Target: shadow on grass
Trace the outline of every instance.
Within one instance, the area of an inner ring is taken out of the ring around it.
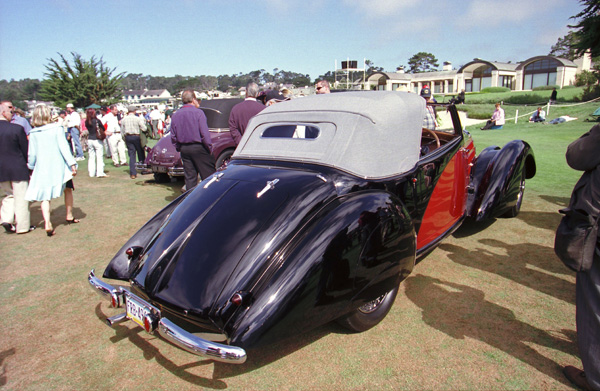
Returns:
[[[553,232],[548,234],[554,236],[554,232],[559,224],[562,215],[559,214],[557,209],[556,213],[548,212],[531,212],[523,211],[516,217],[531,226],[538,228],[547,229]]]
[[[154,180],[152,176],[138,176],[138,179],[136,181],[136,185],[143,186],[158,186],[169,189],[173,193],[165,197],[165,201],[170,202],[172,201],[182,194],[181,190],[184,185],[183,181],[176,180],[172,180],[169,182],[163,183],[159,183]]]
[[[4,360],[10,356],[15,354],[16,353],[16,349],[15,348],[11,348],[0,352],[0,386],[2,386],[6,385],[7,381],[7,374],[6,365],[4,365]]]
[[[116,343],[122,340],[127,339],[141,350],[146,360],[154,360],[169,372],[185,381],[198,386],[215,389],[227,389],[227,383],[217,379],[209,379],[189,373],[188,370],[195,367],[212,364],[213,360],[196,360],[194,356],[189,356],[193,358],[193,362],[183,365],[177,365],[162,354],[160,353],[159,349],[154,346],[147,340],[139,335],[143,331],[139,326],[131,329],[123,325],[118,324],[113,327],[116,335],[110,338],[111,342]],[[108,317],[101,311],[101,304],[98,304],[95,309],[96,316],[103,321]],[[161,338],[156,338],[165,343],[170,344]]]
[[[334,322],[331,322],[317,328],[261,348],[252,349],[247,351],[248,359],[244,365],[233,365],[216,362],[214,370],[214,379],[220,379],[238,376],[247,373],[251,372],[276,361],[303,348],[332,333],[351,333]]]
[[[216,389],[225,389],[228,385],[222,379],[236,376],[251,372],[280,359],[302,348],[331,333],[350,333],[333,322],[308,332],[270,345],[263,348],[253,349],[247,352],[248,360],[242,365],[220,363],[209,359],[205,359],[189,354],[193,362],[183,365],[177,365],[160,353],[159,349],[152,344],[146,339],[138,334],[145,333],[140,327],[130,328],[120,324],[114,325],[115,335],[109,339],[114,343],[127,339],[141,350],[146,360],[154,360],[172,374],[189,383],[199,386]],[[214,363],[213,379],[209,379],[189,373],[187,369]],[[107,317],[103,312],[99,303],[95,309],[96,316],[104,322]],[[166,344],[171,344],[156,334],[156,339]]]
[[[452,235],[457,238],[463,238],[471,236],[485,230],[495,223],[496,219],[487,219],[481,222],[476,222],[470,218],[466,218],[463,222],[457,231],[455,231]]]
[[[565,207],[569,204],[570,197],[562,197],[547,195],[540,195],[539,197],[544,200],[548,202],[558,206],[557,210],[558,209],[561,209]]]
[[[483,239],[479,242],[484,246],[505,250],[506,255],[494,253],[484,248],[467,249],[448,243],[442,243],[438,248],[449,253],[448,256],[452,261],[465,266],[496,274],[530,288],[571,304],[575,304],[575,290],[574,283],[551,274],[566,275],[572,274],[556,257],[552,248],[529,243],[525,243],[514,245],[508,244],[495,239]]]
[[[64,204],[57,207],[53,208],[51,202],[50,209],[50,220],[54,228],[55,228],[61,225],[69,225],[66,221],[66,208]],[[30,219],[31,225],[38,227],[44,228],[44,219],[41,210],[41,205],[38,201],[30,204]],[[73,214],[74,218],[82,220],[86,218],[87,214],[80,208],[74,205],[73,210]],[[77,202],[75,198],[75,203]]]
[[[566,386],[571,386],[561,372],[562,366],[544,356],[529,345],[543,346],[576,356],[576,346],[571,339],[572,335],[556,336],[518,320],[512,311],[485,299],[484,292],[468,286],[418,274],[405,280],[405,295],[422,310],[422,319],[428,325],[456,339],[473,338],[514,357]]]

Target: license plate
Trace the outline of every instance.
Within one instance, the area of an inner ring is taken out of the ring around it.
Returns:
[[[135,300],[131,295],[127,295],[126,300],[126,314],[127,318],[133,321],[139,325],[144,329],[144,318],[150,311],[145,305]]]
[[[161,166],[153,166],[152,169],[153,172],[160,173],[166,173],[167,171],[167,167]]]

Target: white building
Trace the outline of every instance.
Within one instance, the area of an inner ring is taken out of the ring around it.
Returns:
[[[574,84],[576,74],[584,70],[589,70],[591,63],[588,55],[574,62],[563,58],[548,56],[537,56],[518,63],[504,63],[487,61],[477,58],[457,69],[452,69],[451,63],[445,62],[442,71],[408,74],[401,71],[393,73],[385,72],[375,72],[367,78],[367,88],[392,91],[397,90],[412,91],[418,93],[426,84],[436,94],[454,94],[464,89],[467,92],[476,92],[488,87],[507,87],[514,91],[529,90],[542,86],[556,86],[560,88]]]
[[[164,89],[156,90],[145,90],[127,90],[122,92],[123,100],[127,105],[131,105],[139,107],[148,107],[157,105],[162,104],[168,104],[175,99],[171,95],[168,90]]]

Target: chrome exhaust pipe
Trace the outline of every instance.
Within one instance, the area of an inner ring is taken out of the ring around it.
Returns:
[[[127,316],[126,318],[126,313],[122,313],[122,314],[117,315],[107,318],[105,321],[108,326],[113,327],[117,324],[128,320]]]

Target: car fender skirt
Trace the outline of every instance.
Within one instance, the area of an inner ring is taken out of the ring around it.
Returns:
[[[523,140],[512,140],[501,149],[496,146],[486,148],[478,157],[474,167],[470,186],[473,190],[468,199],[467,211],[469,216],[474,217],[476,221],[481,221],[487,218],[493,218],[503,214],[516,202],[520,183],[522,178],[529,179],[534,177],[536,170],[535,158],[531,146]]]
[[[410,274],[415,264],[415,231],[408,212],[399,200],[389,193],[377,191],[365,191],[338,198],[327,205],[309,222],[301,229],[287,247],[280,250],[280,260],[252,291],[253,304],[237,316],[235,325],[226,331],[233,345],[247,347],[268,346],[275,341],[302,333],[345,315],[368,302],[397,287],[400,282]]]

